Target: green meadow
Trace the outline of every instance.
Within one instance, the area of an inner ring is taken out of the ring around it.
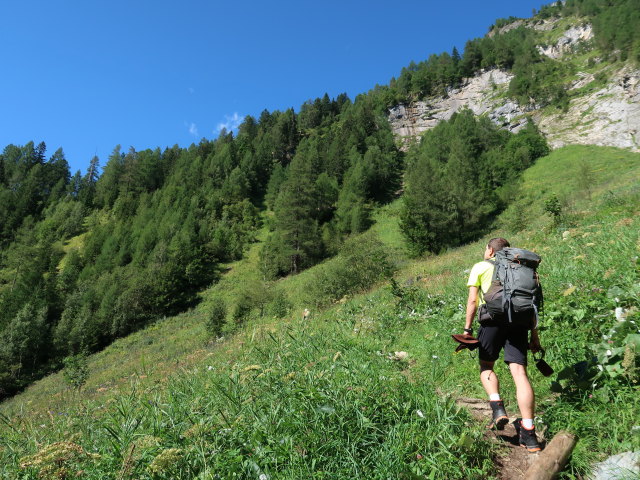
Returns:
[[[339,255],[298,275],[265,283],[259,270],[261,234],[242,260],[226,265],[221,281],[200,293],[201,302],[190,311],[161,321],[119,340],[85,360],[86,371],[60,372],[46,377],[0,405],[0,477],[11,479],[277,479],[326,478],[485,479],[497,476],[493,460],[503,449],[485,438],[485,428],[454,402],[460,396],[485,398],[477,374],[477,358],[465,352],[456,355],[450,335],[463,329],[467,271],[480,259],[488,238],[505,235],[514,245],[536,251],[544,258],[539,270],[546,295],[540,336],[555,374],[545,379],[531,367],[530,374],[537,396],[537,428],[547,439],[564,429],[580,438],[562,478],[582,478],[594,463],[610,455],[640,448],[640,329],[640,155],[613,148],[571,146],[556,150],[524,172],[515,201],[495,220],[496,228],[474,243],[436,255],[410,259],[398,226],[401,199],[374,212],[375,225],[366,233],[352,238]],[[514,391],[505,365],[497,365],[508,413],[517,412]]]

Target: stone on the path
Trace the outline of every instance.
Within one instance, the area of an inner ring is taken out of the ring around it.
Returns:
[[[593,473],[589,478],[592,480],[623,480],[640,478],[640,451],[634,452],[626,452],[609,457],[608,459],[595,465]]]

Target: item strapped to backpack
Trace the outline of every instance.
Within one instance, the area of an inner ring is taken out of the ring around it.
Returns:
[[[494,265],[494,271],[490,288],[483,295],[485,302],[479,310],[478,317],[480,324],[489,321],[507,321],[511,323],[527,323],[530,328],[537,328],[539,320],[539,312],[542,306],[543,300],[542,288],[536,270],[542,259],[536,254],[528,250],[507,247],[495,253],[495,260],[486,260]]]

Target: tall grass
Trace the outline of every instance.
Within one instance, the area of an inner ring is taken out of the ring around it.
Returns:
[[[581,437],[564,478],[584,476],[594,461],[611,454],[640,448],[637,421],[640,416],[637,383],[638,354],[625,343],[640,320],[638,155],[613,149],[573,147],[554,152],[526,173],[519,198],[511,208],[529,220],[517,232],[496,230],[480,241],[439,255],[408,262],[398,248],[381,248],[376,236],[397,246],[398,237],[392,229],[369,239],[373,251],[385,254],[385,262],[401,267],[393,285],[381,279],[388,270],[373,267],[357,250],[274,286],[293,311],[292,316],[251,314],[237,333],[217,342],[207,337],[208,294],[231,305],[246,286],[258,281],[254,255],[231,268],[222,285],[202,294],[205,300],[199,309],[164,321],[124,339],[88,359],[89,376],[82,390],[65,387],[60,374],[50,376],[0,407],[0,478],[174,479],[183,478],[286,478],[492,478],[496,448],[483,439],[483,429],[453,402],[458,395],[485,397],[477,375],[477,359],[466,354],[454,355],[449,333],[458,333],[463,325],[467,269],[480,258],[488,236],[505,235],[516,245],[535,250],[544,258],[540,270],[547,298],[540,336],[557,375],[548,379],[531,372],[538,400],[538,426],[548,437],[565,428]],[[563,199],[565,226],[543,213],[544,200],[550,193]],[[516,413],[515,393],[505,366],[497,365],[508,410]],[[592,172],[590,191],[569,174],[586,160]],[[374,272],[355,288],[342,280],[358,271]],[[329,307],[302,320],[297,310],[315,303]],[[376,228],[393,223],[385,213]],[[378,286],[365,294],[356,293],[372,283]],[[404,360],[393,353],[401,350],[409,354]]]

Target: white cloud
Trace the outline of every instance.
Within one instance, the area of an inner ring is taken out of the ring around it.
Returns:
[[[227,131],[231,131],[237,129],[243,120],[243,116],[239,115],[236,111],[230,116],[225,114],[225,122],[218,123],[216,133],[221,133],[222,129],[226,129]]]
[[[199,136],[198,129],[196,124],[192,122],[190,123],[185,122],[185,126],[187,127],[189,132],[192,136],[197,137]]]

